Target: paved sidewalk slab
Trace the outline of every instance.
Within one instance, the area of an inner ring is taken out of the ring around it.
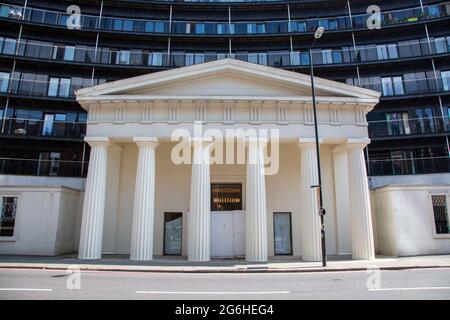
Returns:
[[[314,272],[347,271],[365,270],[369,268],[377,267],[383,270],[393,270],[423,268],[450,268],[450,255],[442,255],[407,257],[395,257],[377,256],[376,260],[371,261],[361,260],[351,260],[351,256],[337,256],[329,257],[327,267],[322,267],[321,262],[304,262],[295,257],[273,258],[268,263],[249,263],[242,259],[214,260],[202,263],[188,261],[184,258],[178,257],[157,257],[152,261],[130,261],[126,255],[106,255],[100,260],[79,260],[75,254],[53,257],[0,255],[0,268],[49,269],[64,270],[75,265],[82,270],[103,271],[162,272],[171,273],[169,272],[188,273],[196,272],[207,273],[268,272]]]

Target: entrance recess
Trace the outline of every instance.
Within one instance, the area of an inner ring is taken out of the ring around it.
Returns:
[[[220,258],[230,258],[245,256],[245,215],[242,209],[242,183],[212,183],[211,188],[211,257]]]

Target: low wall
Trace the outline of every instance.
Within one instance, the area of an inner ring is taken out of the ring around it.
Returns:
[[[79,191],[62,186],[54,187],[41,187],[34,186],[20,187],[2,186],[0,189],[0,196],[18,196],[14,233],[12,237],[0,237],[0,254],[49,255],[56,255],[73,252],[75,245],[76,218],[81,209],[82,199]]]
[[[372,209],[375,217],[377,253],[386,255],[399,256],[407,256],[431,254],[446,254],[450,253],[450,234],[442,235],[436,234],[433,209],[431,195],[436,194],[447,195],[447,205],[450,194],[450,185],[431,185],[413,186],[397,185],[382,187],[372,190],[371,194],[372,198]]]

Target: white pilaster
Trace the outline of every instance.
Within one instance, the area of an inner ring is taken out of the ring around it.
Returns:
[[[188,246],[188,260],[193,261],[210,261],[210,174],[209,147],[210,141],[200,138],[194,138],[190,141],[193,143],[193,158],[191,178],[190,213],[189,217]]]
[[[105,198],[107,171],[107,156],[109,141],[108,137],[86,137],[85,141],[90,144],[91,148],[88,172],[84,198],[79,250],[78,255],[79,259],[101,259],[105,202]]]
[[[132,225],[132,234],[130,256],[130,260],[152,260],[153,256],[153,242],[154,220],[155,184],[155,149],[158,143],[158,138],[132,138],[139,148],[138,160],[136,176],[135,191]]]
[[[315,139],[300,138],[298,144],[301,151],[301,165],[300,172],[301,178],[300,191],[299,195],[302,206],[301,219],[302,259],[306,261],[321,261],[322,257],[321,250],[321,229],[320,218],[318,210],[318,196],[317,189],[310,187],[318,184],[318,172]],[[322,144],[322,139],[318,141]]]
[[[346,146],[348,153],[349,183],[349,199],[352,230],[352,253],[353,259],[359,259],[370,260],[375,258],[374,243],[371,210],[369,188],[364,155],[363,152],[364,147],[371,141],[367,139],[358,140],[348,139]]]
[[[247,169],[246,178],[246,231],[246,261],[268,261],[267,229],[267,217],[266,194],[264,163],[264,155],[263,150],[268,141],[255,138],[248,138],[248,145]]]

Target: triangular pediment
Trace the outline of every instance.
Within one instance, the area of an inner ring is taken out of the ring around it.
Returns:
[[[81,89],[76,92],[77,100],[81,101],[125,99],[130,96],[134,99],[149,99],[161,97],[183,98],[188,96],[192,99],[199,97],[230,97],[246,99],[246,97],[268,97],[275,99],[279,97],[285,99],[311,96],[311,83],[310,76],[298,73],[231,59],[224,59],[216,61],[159,72],[112,82],[96,86]],[[373,91],[315,77],[315,92],[318,97],[334,97],[342,102],[346,98],[375,104],[380,97],[380,93]]]

